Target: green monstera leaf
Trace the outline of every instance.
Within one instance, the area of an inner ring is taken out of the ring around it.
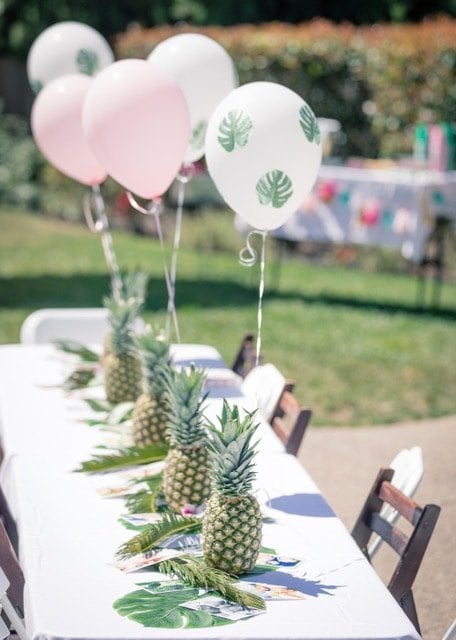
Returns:
[[[189,143],[192,149],[198,150],[203,148],[204,144],[207,127],[207,120],[200,120],[193,128],[191,134]]]
[[[293,194],[292,181],[282,170],[274,169],[263,176],[256,185],[256,189],[260,203],[263,205],[267,205],[271,204],[274,208],[279,208],[283,206]]]
[[[78,51],[76,60],[77,66],[80,72],[91,76],[97,71],[99,67],[99,63],[97,53],[91,50],[82,48]]]
[[[125,595],[114,602],[113,607],[121,615],[141,624],[145,627],[170,628],[197,628],[223,625],[232,623],[233,621],[214,616],[205,611],[193,610],[180,606],[196,599],[199,595],[199,589],[185,586],[170,585],[169,587],[159,582],[152,582],[147,584],[142,588]]]
[[[309,142],[315,142],[318,144],[320,143],[321,137],[320,129],[316,118],[313,112],[308,105],[305,104],[304,103],[299,112],[300,116],[300,124],[303,131],[306,137]]]
[[[43,87],[43,83],[39,80],[35,79],[36,80],[32,80],[30,84],[31,84],[32,91],[36,94],[37,94],[41,91]]]
[[[227,152],[232,152],[236,146],[243,147],[247,144],[253,125],[249,116],[242,109],[230,110],[219,125],[219,132],[218,141]]]

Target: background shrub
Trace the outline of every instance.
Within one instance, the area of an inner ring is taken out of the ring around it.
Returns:
[[[395,156],[412,151],[413,127],[416,122],[456,121],[456,19],[441,17],[418,24],[397,25],[389,24],[357,27],[351,24],[336,24],[320,19],[296,25],[280,23],[226,27],[164,27],[151,29],[133,28],[116,38],[115,47],[118,56],[145,58],[159,42],[178,33],[189,31],[204,33],[224,46],[233,58],[241,84],[257,80],[270,80],[286,85],[307,99],[318,116],[337,118],[341,123],[347,139],[342,151],[346,155],[360,155],[366,157]]]

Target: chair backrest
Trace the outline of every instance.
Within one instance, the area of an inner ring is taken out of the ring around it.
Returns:
[[[372,534],[376,532],[399,556],[399,560],[388,585],[388,589],[404,610],[420,633],[418,619],[412,593],[412,586],[439,516],[440,509],[437,505],[429,504],[422,508],[414,501],[399,490],[391,482],[394,473],[393,469],[381,469],[376,479],[351,534],[363,552],[367,555],[367,546]],[[413,529],[408,537],[402,530],[388,522],[380,513],[384,503],[391,505],[404,518],[412,525]]]
[[[296,456],[308,425],[312,415],[311,409],[302,406],[293,394],[291,390],[285,389],[282,394],[278,404],[272,416],[271,425],[276,434],[285,446],[286,452]]]
[[[254,368],[255,364],[255,337],[253,333],[248,333],[244,335],[231,367],[233,371],[243,378],[244,378],[250,370]]]
[[[254,399],[259,410],[266,421],[271,422],[273,416],[277,414],[278,406],[283,393],[286,390],[292,391],[294,384],[292,381],[288,381],[278,369],[271,363],[255,367],[248,372],[241,384],[241,389],[244,395]]]
[[[68,308],[64,309],[41,309],[33,312],[26,318],[21,327],[20,336],[21,343],[28,344],[49,343],[57,339],[75,340],[84,344],[100,344],[108,327],[107,312],[106,308]]]
[[[401,450],[393,459],[389,466],[394,472],[391,483],[401,491],[405,495],[409,497],[413,497],[421,481],[424,474],[424,465],[421,447],[416,447]],[[398,511],[388,504],[384,504],[381,513],[382,517],[387,520],[390,524],[394,524],[398,519],[400,515]],[[368,555],[371,560],[377,552],[383,542],[381,536],[376,536],[374,540],[368,545]]]

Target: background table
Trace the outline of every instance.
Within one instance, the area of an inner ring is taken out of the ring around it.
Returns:
[[[299,572],[292,576],[273,571],[261,577],[263,581],[284,584],[300,589],[306,596],[305,600],[268,602],[266,614],[222,627],[183,630],[149,629],[118,615],[112,606],[114,600],[133,590],[136,583],[155,577],[148,570],[125,575],[109,564],[117,547],[132,535],[116,521],[123,510],[123,500],[101,498],[96,491],[100,478],[71,472],[78,462],[87,457],[103,436],[78,421],[85,405],[73,396],[71,400],[61,389],[42,386],[61,380],[65,360],[48,347],[0,347],[0,394],[1,434],[6,456],[1,470],[2,485],[17,523],[20,541],[20,557],[26,580],[25,600],[26,622],[31,637],[35,639],[83,639],[228,638],[271,639],[352,638],[356,639],[419,638],[412,626],[326,502],[311,479],[295,458],[287,455],[267,424],[260,424],[257,489],[276,521],[264,525],[263,544],[282,554],[303,558]],[[184,346],[174,349],[174,360],[183,364],[197,358],[197,351],[213,370],[218,369],[217,380],[222,380],[223,363],[215,351],[207,347]],[[208,414],[216,414],[222,402],[216,391],[208,401]],[[230,399],[248,408],[252,403],[239,392]]]
[[[316,243],[359,244],[390,247],[400,249],[404,258],[419,264],[424,259],[426,242],[433,230],[437,219],[444,218],[456,224],[456,171],[445,173],[427,170],[412,170],[404,168],[384,169],[354,168],[356,167],[321,165],[317,182],[311,194],[296,213],[280,228],[271,232],[275,237],[292,241],[311,241]],[[247,232],[247,225],[237,216],[235,225],[240,232]]]

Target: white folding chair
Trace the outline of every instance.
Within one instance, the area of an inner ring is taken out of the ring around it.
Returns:
[[[5,615],[11,628],[8,628],[3,618],[0,618],[0,638],[4,639],[10,636],[13,630],[21,640],[29,640],[22,618],[18,614],[7,593],[10,584],[2,568],[0,566],[0,601],[2,612],[2,616]]]
[[[399,452],[388,466],[395,471],[390,483],[408,497],[412,497],[415,493],[420,483],[424,473],[424,466],[421,448],[417,446],[410,449],[404,449]],[[385,504],[381,511],[381,515],[385,519],[392,525],[398,520],[399,514],[392,506]],[[368,547],[367,551],[370,559],[375,555],[382,543],[382,540],[378,535]]]
[[[281,372],[272,364],[269,363],[264,365],[260,365],[252,369],[245,377],[241,384],[241,389],[244,395],[253,399],[262,415],[267,422],[271,422],[273,416],[276,408],[285,389],[291,390],[294,386],[287,381]]]
[[[69,340],[74,340],[83,344],[100,344],[108,327],[108,311],[104,308],[50,308],[48,309],[41,309],[33,312],[26,318],[21,327],[20,336],[21,343],[26,344],[49,343],[56,339]]]

